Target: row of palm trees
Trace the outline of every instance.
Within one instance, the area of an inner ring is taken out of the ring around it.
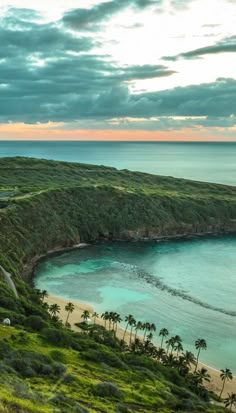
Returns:
[[[207,349],[206,339],[200,338],[195,341],[195,347],[197,351],[196,358],[193,353],[189,351],[184,351],[181,337],[177,335],[167,338],[170,332],[165,328],[160,329],[159,334],[161,338],[160,347],[156,348],[152,342],[153,334],[156,330],[155,323],[136,321],[133,315],[129,314],[123,319],[126,323],[121,343],[125,347],[127,340],[125,340],[129,328],[129,338],[128,345],[130,350],[136,353],[146,354],[156,359],[166,365],[177,367],[180,373],[184,375],[189,373],[194,365],[193,379],[196,384],[201,387],[204,382],[209,382],[210,378],[207,369],[203,367],[198,371],[199,358],[201,351]],[[113,331],[116,337],[118,326],[123,320],[118,312],[110,312],[106,311],[99,316],[104,320],[104,327],[110,331]],[[220,377],[222,381],[222,386],[220,391],[219,398],[221,399],[225,386],[226,382],[233,379],[232,371],[228,368],[220,369]],[[94,325],[99,317],[97,312],[90,313],[88,310],[84,310],[80,318],[85,322],[92,318]],[[228,395],[224,400],[224,405],[232,410],[233,406],[236,406],[236,393],[228,393]],[[59,304],[51,304],[48,308],[49,313],[56,319],[61,310]],[[68,325],[69,316],[75,309],[74,303],[68,302],[65,307],[67,315],[65,324]],[[42,291],[42,299],[46,297],[46,292]],[[139,336],[141,331],[143,333],[142,340]]]
[[[209,383],[210,379],[207,369],[203,367],[199,370],[198,369],[199,359],[201,351],[207,349],[206,339],[200,338],[195,341],[195,347],[197,351],[197,356],[195,357],[193,353],[189,351],[183,352],[183,346],[181,337],[178,335],[171,337],[165,341],[166,345],[166,349],[163,348],[164,339],[169,336],[169,332],[166,328],[162,328],[159,332],[161,339],[160,347],[157,349],[151,342],[153,336],[152,332],[156,332],[156,327],[154,323],[136,321],[133,315],[130,314],[125,317],[124,321],[126,322],[122,340],[124,343],[129,326],[129,345],[134,352],[139,348],[143,346],[140,340],[137,336],[139,331],[143,331],[143,339],[144,347],[149,355],[153,356],[166,364],[179,365],[180,368],[186,367],[189,372],[191,365],[195,365],[194,372],[196,382],[201,385],[204,381]],[[104,321],[106,329],[108,324],[109,331],[113,330],[116,335],[118,323],[122,321],[121,317],[118,313],[107,311],[101,314],[101,317]],[[222,386],[219,397],[221,398],[225,387],[226,381],[234,379],[230,369],[226,368],[221,370],[220,377],[222,381]],[[236,404],[236,394],[232,393],[225,399],[225,405],[232,408],[233,405]],[[81,316],[86,322],[90,317],[90,314],[86,309]],[[99,316],[97,313],[93,313],[92,317],[94,317],[94,324]]]

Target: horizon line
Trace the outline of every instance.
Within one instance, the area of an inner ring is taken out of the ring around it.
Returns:
[[[36,139],[18,139],[20,138],[12,139],[1,139],[0,137],[0,142],[56,142],[54,143],[63,142],[87,142],[85,143],[92,142],[110,142],[108,143],[115,142],[120,142],[124,143],[127,142],[132,143],[130,142],[139,143],[236,143],[236,139],[226,139],[218,140],[220,139],[212,140],[213,139],[207,140],[202,140],[198,139],[194,140],[189,139],[169,140],[162,140],[142,139],[144,140],[138,139],[102,139]]]

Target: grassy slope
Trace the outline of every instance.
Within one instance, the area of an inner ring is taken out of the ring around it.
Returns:
[[[28,332],[23,334],[22,339],[22,332],[16,328],[0,326],[0,346],[2,340],[16,352],[24,351],[24,354],[32,352],[46,356],[52,359],[59,355],[66,369],[64,373],[60,374],[56,377],[50,377],[48,373],[34,375],[5,373],[3,377],[0,373],[0,411],[7,412],[25,412],[44,413],[61,412],[94,413],[98,412],[105,413],[138,412],[142,413],[155,412],[163,413],[186,412],[224,412],[221,408],[214,407],[202,401],[186,387],[183,379],[173,369],[166,367],[143,356],[135,356],[128,353],[122,353],[104,344],[100,344],[83,334],[77,334],[78,350],[62,347],[58,348],[44,340],[40,335]],[[100,382],[111,382],[121,391],[121,396],[99,396],[93,391]],[[95,352],[103,357],[106,355],[106,362],[95,361],[92,356]]]
[[[106,347],[82,336],[76,338],[78,348],[73,350],[68,346],[60,348],[67,371],[74,376],[72,382],[60,381],[59,386],[53,389],[56,379],[47,375],[25,376],[5,368],[11,361],[14,354],[19,358],[24,357],[16,352],[23,348],[27,352],[32,350],[51,356],[52,351],[58,349],[40,336],[29,331],[24,339],[21,335],[30,315],[34,314],[41,317],[48,326],[53,324],[37,298],[36,293],[24,283],[20,275],[24,266],[31,258],[56,246],[65,246],[81,241],[94,240],[102,237],[121,238],[164,235],[197,231],[234,229],[236,214],[236,189],[228,186],[201,183],[125,171],[120,171],[110,168],[22,158],[0,159],[0,264],[14,274],[20,296],[20,300],[15,300],[12,293],[0,278],[0,317],[9,316],[18,328],[0,327],[0,411],[11,412],[84,412],[79,407],[75,408],[76,402],[87,408],[89,412],[150,412],[158,412],[167,413],[177,411],[177,405],[180,411],[216,411],[217,409],[204,404],[195,396],[189,393],[184,384],[173,369],[165,368],[159,364],[141,359],[130,361],[128,354],[117,354],[119,367],[106,363],[96,362],[88,359],[94,349],[107,352],[113,356],[114,348]],[[120,400],[109,397],[99,397],[94,395],[92,389],[100,381],[111,381],[117,385],[123,394]],[[1,352],[1,347],[4,343],[11,348],[11,357],[6,358],[5,350]],[[64,400],[56,401],[50,397],[58,393],[64,393]],[[181,405],[184,398],[187,402],[185,408]],[[193,406],[187,408],[189,398]],[[25,383],[31,387],[25,388]]]

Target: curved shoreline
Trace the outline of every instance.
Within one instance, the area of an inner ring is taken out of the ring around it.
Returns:
[[[72,302],[75,306],[75,310],[70,316],[69,321],[73,330],[78,332],[79,328],[73,325],[81,320],[82,311],[87,310],[92,313],[95,309],[91,304],[69,298],[66,298],[53,295],[49,295],[45,300],[48,304],[52,304],[56,303],[61,307],[60,316],[63,322],[66,322],[67,313],[64,308],[68,302]],[[199,367],[206,367],[211,377],[211,383],[205,383],[205,385],[209,390],[219,394],[222,386],[222,381],[220,378],[220,371],[213,367],[199,361]],[[223,397],[227,397],[227,393],[236,392],[236,376],[234,376],[232,381],[226,381],[225,388],[223,393]],[[120,339],[123,337],[124,329],[119,326],[117,330],[117,335]],[[95,322],[99,324],[104,325],[104,319],[98,318]],[[129,338],[129,331],[127,331],[127,338]]]
[[[166,235],[154,237],[140,237],[136,239],[133,238],[129,239],[124,239],[120,238],[114,239],[108,239],[104,238],[93,241],[93,243],[87,242],[89,243],[81,242],[77,243],[66,246],[56,246],[42,254],[36,255],[32,258],[23,266],[22,275],[23,279],[29,282],[33,281],[34,271],[37,265],[40,261],[45,259],[51,256],[57,255],[65,252],[87,247],[94,244],[101,242],[133,242],[131,243],[140,242],[156,242],[176,240],[184,240],[198,238],[219,237],[230,236],[228,235],[236,236],[236,231],[217,231],[207,231],[201,232],[186,233],[171,235]]]
[[[64,307],[70,300],[75,306],[75,312],[70,315],[69,323],[71,320],[72,330],[79,331],[78,327],[73,326],[74,322],[79,322],[82,313],[85,309],[93,313],[94,307],[89,303],[63,297],[55,296],[50,294],[46,300],[49,304],[56,303],[61,307],[61,311],[60,316],[64,322],[66,319],[66,314]],[[236,235],[235,233],[227,232],[224,233],[210,232],[204,233],[182,234],[171,236],[164,236],[156,238],[144,238],[137,240],[128,241],[131,242],[158,242],[172,240],[181,240],[206,237],[223,237],[229,235]],[[60,254],[64,252],[88,247],[93,244],[83,243],[79,243],[71,246],[63,247],[57,247],[33,259],[28,268],[30,269],[28,280],[33,280],[34,270],[38,263],[48,257]],[[220,370],[205,363],[199,362],[199,367],[206,367],[211,377],[211,383],[205,383],[205,387],[219,395],[222,386],[222,382],[220,378]],[[232,381],[226,382],[223,397],[227,397],[227,393],[236,392],[236,376],[234,376]],[[122,339],[124,330],[120,327],[118,327],[117,333]],[[104,320],[98,318],[96,323],[104,325]],[[117,239],[119,240],[112,240],[112,242],[118,241],[123,242],[128,240]],[[99,242],[111,242],[111,240],[104,239]],[[129,331],[127,331],[127,336],[129,339]]]

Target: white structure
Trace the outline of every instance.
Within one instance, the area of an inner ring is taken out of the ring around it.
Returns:
[[[11,325],[11,320],[9,318],[5,318],[2,323],[5,325],[9,325],[7,326]]]

